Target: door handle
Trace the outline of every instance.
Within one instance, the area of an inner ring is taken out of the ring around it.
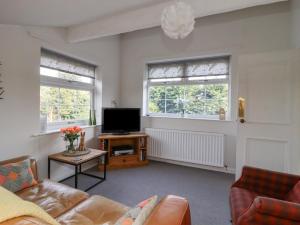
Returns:
[[[246,122],[245,119],[245,109],[246,103],[244,98],[240,97],[238,100],[238,115],[240,119],[240,123],[244,123]]]

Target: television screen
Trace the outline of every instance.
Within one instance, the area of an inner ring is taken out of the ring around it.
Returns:
[[[136,132],[140,131],[140,109],[138,108],[104,108],[102,114],[102,132],[105,133],[121,133]]]

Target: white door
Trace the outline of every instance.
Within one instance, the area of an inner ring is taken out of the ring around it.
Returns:
[[[300,136],[299,129],[299,123],[300,111],[299,102],[300,101],[299,94],[300,88],[299,83],[300,61],[299,52],[295,51],[281,51],[255,54],[243,55],[239,57],[238,69],[239,83],[239,96],[245,99],[246,106],[245,113],[245,123],[238,123],[236,165],[237,173],[236,171],[237,179],[240,175],[241,170],[244,165],[248,165],[277,171],[298,173],[300,161],[299,154],[300,150],[299,141]]]

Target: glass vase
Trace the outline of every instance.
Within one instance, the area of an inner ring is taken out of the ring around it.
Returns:
[[[74,139],[76,140],[67,140],[66,143],[66,151],[69,153],[74,153],[76,151],[78,146],[77,147],[78,143],[78,139]]]

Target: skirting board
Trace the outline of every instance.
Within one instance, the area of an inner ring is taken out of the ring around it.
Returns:
[[[190,167],[203,169],[208,170],[216,171],[231,174],[235,174],[235,170],[234,168],[216,167],[202,165],[190,163],[177,161],[165,159],[154,157],[148,156],[148,159],[151,160],[156,161],[169,163],[178,165]]]

